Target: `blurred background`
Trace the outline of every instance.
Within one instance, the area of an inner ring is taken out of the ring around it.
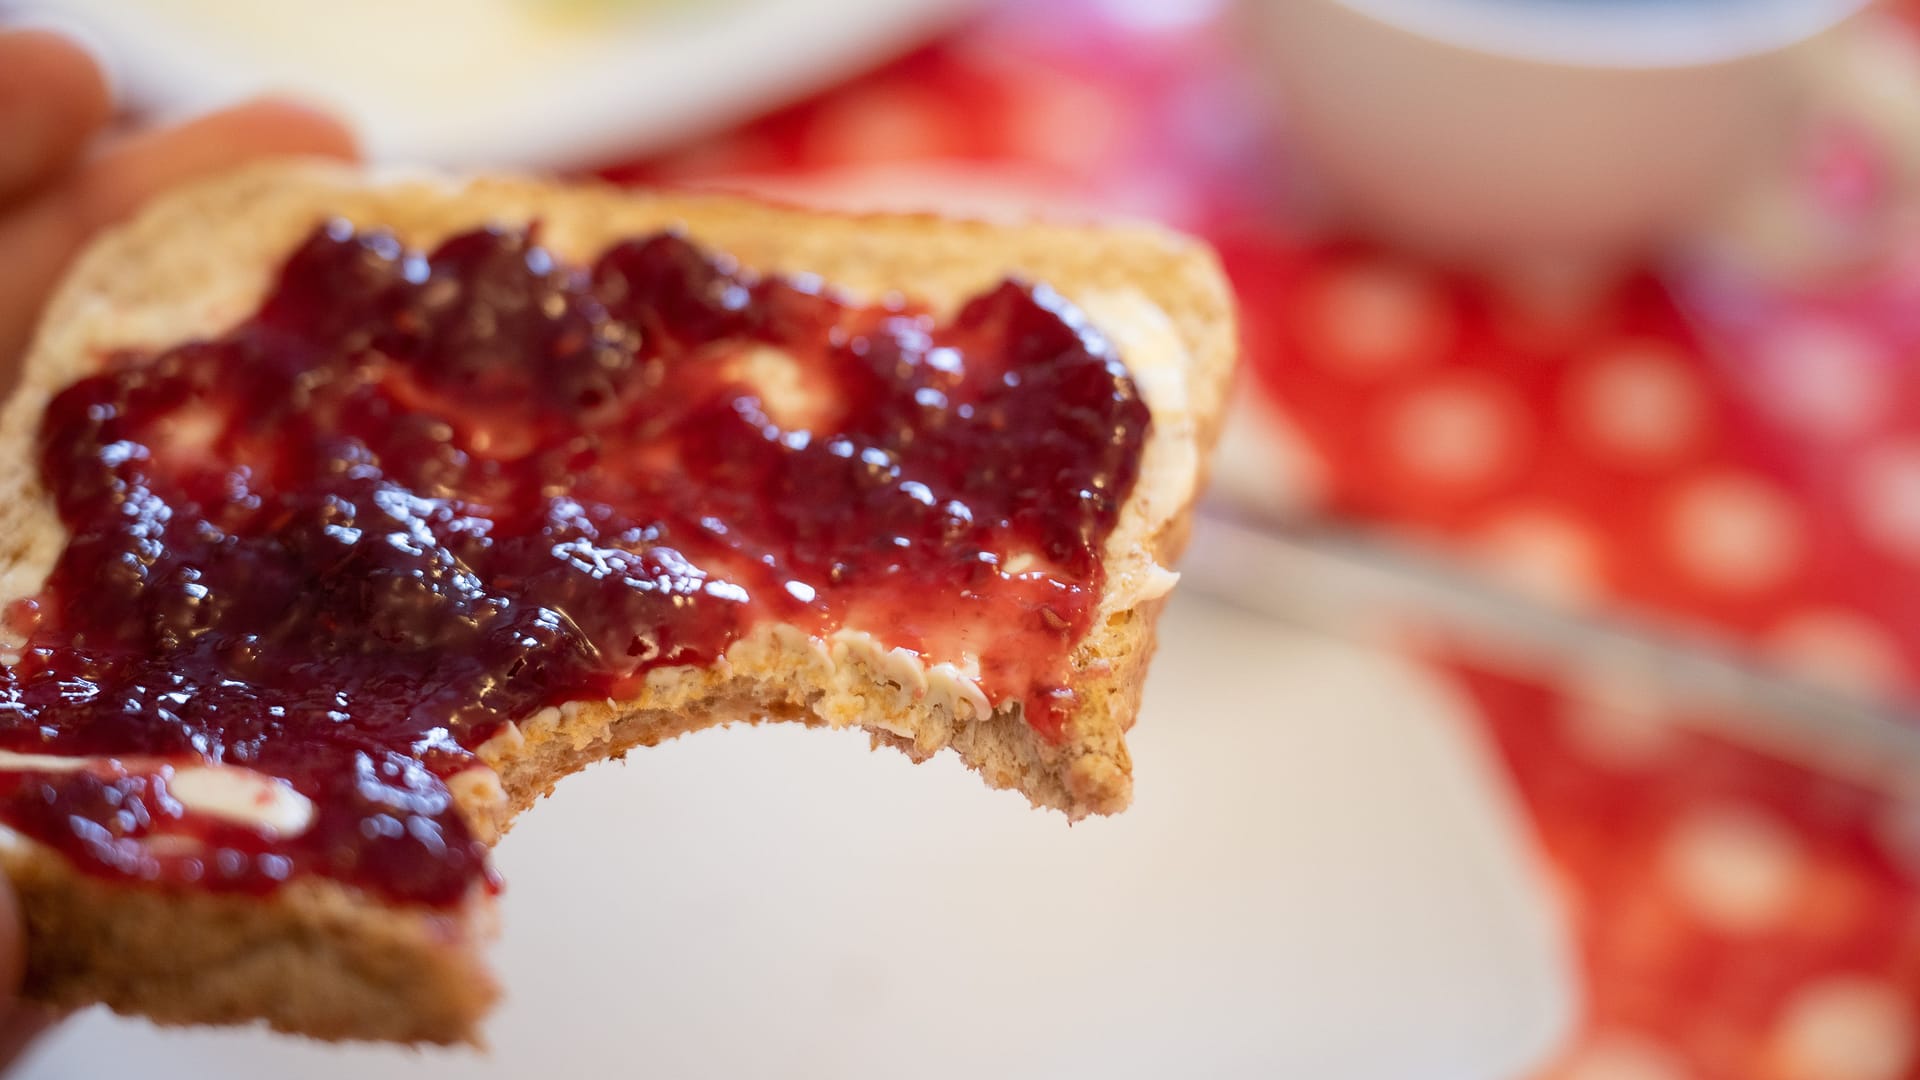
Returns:
[[[93,1077],[135,1058],[151,1076],[505,1076],[568,1069],[581,1076],[1281,1076],[1562,1080],[1894,1080],[1920,1076],[1920,3],[1850,0],[282,0],[12,0],[0,15],[76,27],[110,64],[131,123],[183,115],[269,88],[326,104],[352,119],[380,164],[553,170],[635,184],[718,188],[841,207],[1153,219],[1207,238],[1219,249],[1243,304],[1244,382],[1135,736],[1136,808],[1074,829],[982,789],[950,761],[920,768],[811,732],[715,732],[574,779],[504,844],[507,987],[491,1056],[319,1048],[248,1033],[168,1034],[94,1015],[64,1027],[23,1070],[28,1077]]]

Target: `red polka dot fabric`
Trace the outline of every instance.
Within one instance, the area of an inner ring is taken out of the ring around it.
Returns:
[[[1251,370],[1324,465],[1323,512],[1378,523],[1458,555],[1534,596],[1577,606],[1604,606],[1687,630],[1725,634],[1801,674],[1874,696],[1920,688],[1920,340],[1905,340],[1900,329],[1802,312],[1789,300],[1757,307],[1753,323],[1682,306],[1672,285],[1646,274],[1567,304],[1514,295],[1481,281],[1450,277],[1376,248],[1333,242],[1294,250],[1227,248],[1250,311]]]
[[[1654,714],[1603,713],[1549,685],[1453,658],[1443,661],[1479,706],[1530,810],[1569,915],[1588,977],[1583,1029],[1538,1076],[1543,1080],[1834,1080],[1920,1076],[1920,809]]]
[[[793,197],[871,205],[911,192],[969,208],[1087,207],[1157,218],[1214,240],[1243,301],[1248,379],[1296,460],[1271,474],[1314,478],[1274,500],[1439,553],[1458,569],[1542,602],[1709,636],[1765,663],[1867,698],[1920,702],[1920,192],[1920,125],[1862,126],[1842,110],[1811,117],[1804,149],[1782,181],[1786,242],[1713,248],[1605,281],[1470,277],[1312,225],[1312,197],[1217,7],[1064,0],[1048,5],[1006,5],[929,48],[728,134],[607,172],[617,180],[733,186]],[[1740,723],[1676,724],[1656,706],[1626,709],[1536,675],[1512,675],[1462,652],[1429,658],[1466,690],[1515,779],[1585,962],[1584,1015],[1572,1040],[1536,1073],[1538,1080],[1892,1080],[1920,1076],[1920,803],[1866,790],[1737,740]],[[1920,83],[1920,3],[1887,6],[1867,52]],[[1843,55],[1834,71],[1864,71]]]

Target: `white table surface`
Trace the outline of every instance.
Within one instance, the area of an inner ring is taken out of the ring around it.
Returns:
[[[65,1025],[21,1069],[22,1080],[106,1077],[137,1061],[143,1080],[459,1077],[1279,1077],[1479,1080],[1520,1075],[1566,1029],[1573,1007],[1560,930],[1534,876],[1525,831],[1460,699],[1446,683],[1401,660],[1343,645],[1185,595],[1168,610],[1143,717],[1133,736],[1137,802],[1124,816],[1073,826],[984,787],[951,759],[914,767],[897,754],[867,752],[863,735],[773,728],[705,733],[572,778],[502,844],[505,935],[493,953],[509,995],[488,1026],[492,1053],[327,1047],[252,1031],[170,1032],[92,1012]]]

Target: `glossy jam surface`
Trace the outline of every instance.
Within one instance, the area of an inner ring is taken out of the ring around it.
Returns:
[[[557,262],[528,231],[482,230],[453,237],[428,254],[334,221],[294,251],[257,314],[220,338],[122,358],[58,395],[43,418],[40,467],[71,537],[41,595],[8,613],[25,644],[0,675],[0,750],[121,759],[77,772],[0,771],[0,821],[67,852],[90,871],[256,892],[306,873],[366,886],[399,901],[452,904],[487,875],[485,852],[456,814],[446,782],[501,725],[560,702],[631,695],[651,668],[711,662],[757,623],[786,622],[818,635],[853,627],[937,661],[977,657],[982,690],[997,704],[1019,702],[1042,737],[1058,739],[1070,647],[1088,631],[1102,583],[1101,551],[1135,479],[1150,416],[1117,356],[1071,307],[1043,287],[1002,283],[942,322],[905,303],[854,305],[805,278],[757,277],[671,233],[617,243],[587,268]],[[314,803],[313,825],[297,834],[200,821],[167,792],[167,760],[239,764],[287,782]]]

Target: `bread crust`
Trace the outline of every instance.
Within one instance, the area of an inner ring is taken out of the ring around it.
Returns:
[[[414,247],[481,224],[538,221],[542,242],[567,258],[587,259],[613,239],[673,226],[755,270],[814,274],[856,297],[901,292],[943,311],[1010,274],[1045,283],[1091,310],[1153,310],[1181,355],[1146,396],[1155,413],[1149,448],[1173,482],[1135,490],[1107,552],[1108,588],[1091,633],[1072,653],[1076,707],[1058,744],[1040,740],[1013,709],[981,716],[882,672],[871,659],[776,635],[706,671],[671,671],[636,701],[579,703],[520,723],[481,749],[489,765],[454,790],[479,835],[496,838],[527,805],[582,766],[711,725],[767,719],[867,727],[874,741],[921,759],[951,748],[989,783],[1075,817],[1121,811],[1131,798],[1131,765],[1123,737],[1136,716],[1169,566],[1183,544],[1204,456],[1217,434],[1237,348],[1230,294],[1211,254],[1198,244],[1153,228],[1042,224],[1000,225],[920,215],[832,215],[726,197],[661,194],[515,178],[378,180],[328,163],[276,162],[247,168],[170,194],[90,245],[57,291],[30,350],[20,388],[0,418],[0,483],[0,602],[36,592],[65,539],[32,461],[37,422],[51,396],[116,349],[149,348],[222,331],[255,310],[279,261],[317,221],[333,215],[392,230]],[[61,1008],[97,1002],[167,1024],[263,1021],[280,1030],[324,1038],[469,1043],[496,992],[479,950],[492,935],[493,900],[479,891],[452,911],[395,907],[336,882],[303,879],[262,898],[131,886],[83,875],[52,851],[0,828],[0,867],[15,884],[29,925],[26,996]]]

